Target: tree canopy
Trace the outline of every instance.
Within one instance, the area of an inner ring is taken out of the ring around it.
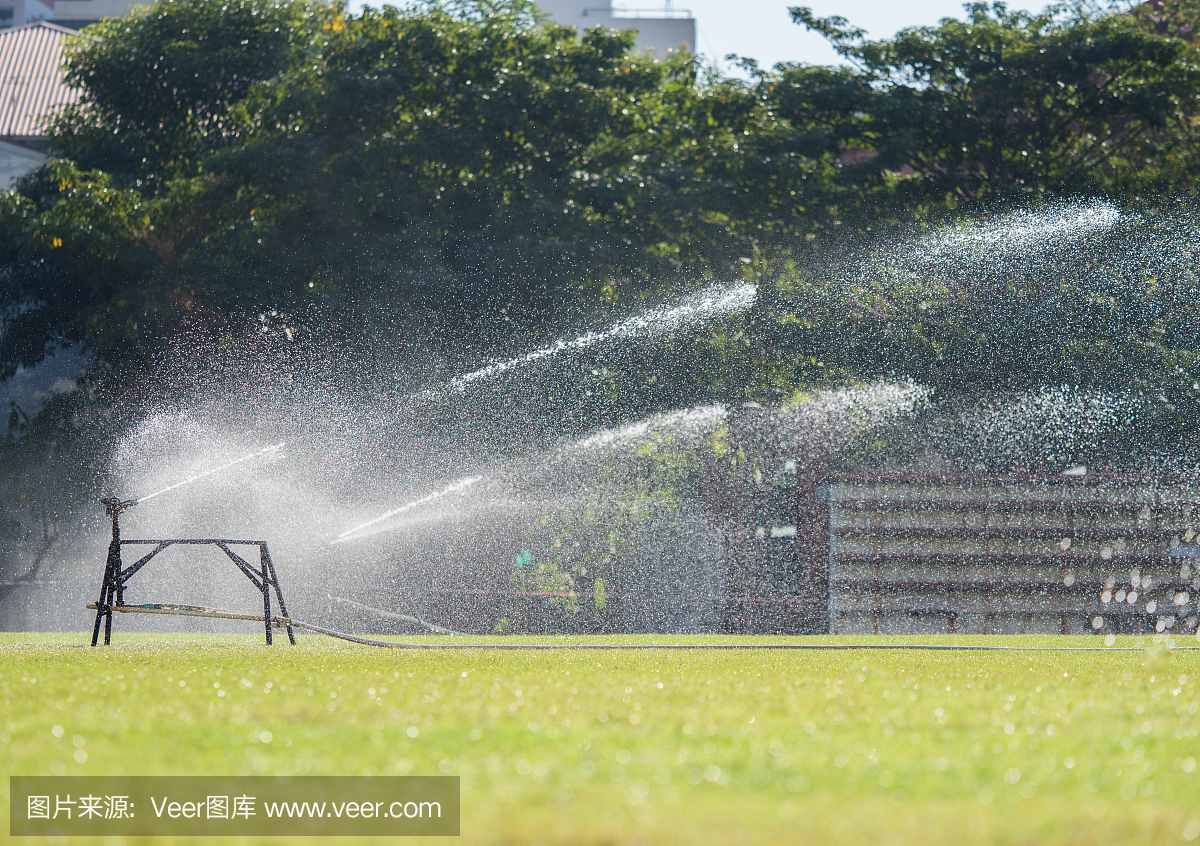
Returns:
[[[1003,3],[967,3],[967,21],[945,19],[939,26],[906,29],[887,41],[870,41],[840,18],[819,19],[805,6],[790,9],[794,21],[826,36],[856,70],[836,110],[861,114],[847,139],[875,152],[882,167],[911,171],[931,194],[971,200],[1014,193],[1094,193],[1134,195],[1153,192],[1192,193],[1200,176],[1195,155],[1200,104],[1200,53],[1179,32],[1150,26],[1137,14],[1085,15],[1078,7],[1052,6],[1039,14],[1008,10]],[[780,82],[808,89],[811,71],[787,67]]]
[[[223,147],[235,145],[255,128],[256,109],[249,101],[257,86],[276,79],[317,51],[319,34],[329,12],[304,0],[281,2],[238,0],[218,4],[205,0],[177,0],[150,11],[106,19],[90,27],[65,55],[65,81],[82,91],[80,101],[51,117],[49,128],[55,150],[85,169],[97,169],[146,179],[193,175],[202,169],[205,156]]]
[[[674,401],[724,391],[735,378],[791,386],[840,374],[894,374],[949,386],[973,372],[981,379],[1069,378],[1082,384],[1146,366],[1166,374],[1171,353],[1150,366],[1142,335],[1179,350],[1180,312],[1195,301],[1184,274],[1166,301],[1082,285],[1066,292],[1051,279],[913,277],[882,272],[853,290],[823,274],[830,250],[870,240],[897,223],[1027,199],[1101,195],[1128,206],[1194,193],[1200,164],[1195,137],[1200,69],[1184,6],[1116,15],[1058,6],[1036,15],[975,2],[957,19],[872,42],[843,20],[793,8],[793,20],[828,37],[850,64],[844,67],[742,65],[749,78],[724,77],[687,54],[660,61],[632,51],[632,34],[596,28],[582,33],[544,21],[525,0],[361,11],[304,0],[166,0],[88,29],[68,50],[65,70],[82,97],[49,124],[51,146],[63,156],[0,198],[0,377],[39,360],[57,345],[80,344],[104,361],[142,369],[184,332],[223,336],[261,313],[317,314],[331,327],[384,325],[430,341],[486,352],[517,334],[532,339],[632,302],[747,273],[762,284],[764,306],[741,335],[712,339],[700,366],[674,375],[694,384],[667,393]],[[1030,327],[1053,314],[1076,340]],[[998,314],[1008,330],[980,331],[979,323]],[[1012,352],[983,356],[983,343]],[[1013,339],[1023,320],[1029,341]]]

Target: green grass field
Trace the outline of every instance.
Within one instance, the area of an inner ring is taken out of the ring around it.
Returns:
[[[1149,638],[1117,640],[1135,652],[696,651],[524,652],[378,650],[309,636],[296,647],[266,647],[252,636],[117,635],[111,648],[90,649],[84,635],[0,634],[0,766],[4,775],[457,774],[462,778],[462,842],[473,844],[916,844],[1185,843],[1200,836],[1199,652],[1172,652]],[[942,638],[921,641],[1100,646],[1100,638]],[[8,832],[8,778],[4,778],[3,831]]]

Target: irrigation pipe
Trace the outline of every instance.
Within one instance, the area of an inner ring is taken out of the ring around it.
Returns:
[[[436,633],[459,636],[465,633],[436,625],[418,617],[401,613],[388,611],[359,603],[346,598],[327,594],[328,598],[332,601],[349,605],[356,608],[374,613],[384,617],[399,620],[424,627]]]
[[[271,616],[271,623],[278,628],[288,626],[360,644],[384,648],[437,650],[456,649],[545,650],[798,650],[825,651],[878,650],[1037,652],[1144,652],[1146,647],[1060,647],[973,645],[965,644],[882,644],[858,643],[844,644],[776,643],[745,644],[741,643],[658,644],[546,644],[520,643],[505,644],[491,643],[418,643],[376,640],[361,637],[281,616]],[[124,613],[142,613],[253,621],[263,623],[264,615],[180,605],[113,605],[112,610]],[[1200,646],[1173,646],[1169,651],[1197,651]],[[96,604],[89,604],[87,608],[95,610]]]

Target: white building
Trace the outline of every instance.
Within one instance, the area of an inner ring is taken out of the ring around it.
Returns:
[[[63,42],[76,32],[44,21],[0,30],[0,191],[9,189],[16,179],[40,166],[47,157],[41,148],[44,137],[41,121],[63,106],[76,100],[79,93],[65,84],[61,67]]]
[[[53,21],[62,26],[75,29],[97,22],[103,18],[123,16],[140,0],[0,0],[0,30],[40,21]]]
[[[48,156],[38,150],[0,140],[0,191],[11,189],[17,179],[39,167],[47,160]]]
[[[675,10],[669,0],[660,9],[634,8],[623,4],[615,5],[612,0],[538,0],[538,6],[557,23],[576,26],[580,31],[597,26],[619,29],[632,29],[638,32],[635,49],[639,51],[649,51],[660,57],[680,49],[695,53],[696,32],[695,21],[688,10]]]
[[[54,0],[0,0],[0,30],[34,22],[53,19],[55,15]]]
[[[664,6],[656,8],[640,8],[621,3],[614,5],[613,0],[540,0],[539,7],[558,23],[576,26],[580,31],[596,26],[638,30],[636,49],[640,51],[648,50],[660,57],[677,50],[695,51],[696,33],[695,22],[688,10],[672,8],[672,0],[664,0]],[[0,0],[0,29],[41,20],[53,20],[60,25],[74,29],[80,29],[103,18],[124,16],[138,0]]]
[[[53,19],[55,23],[72,29],[79,30],[104,18],[125,16],[133,6],[139,4],[142,0],[53,0],[54,4]],[[1,4],[7,0],[0,0]]]

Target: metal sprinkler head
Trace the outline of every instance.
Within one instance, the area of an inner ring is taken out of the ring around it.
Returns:
[[[135,500],[122,500],[116,497],[108,497],[99,501],[104,505],[107,516],[115,517],[139,503]]]

